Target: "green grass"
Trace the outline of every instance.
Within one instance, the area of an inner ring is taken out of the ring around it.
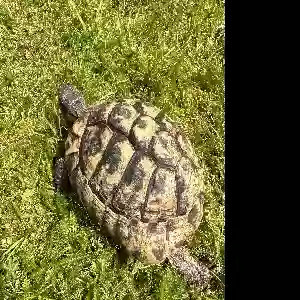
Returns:
[[[167,264],[147,267],[132,260],[123,265],[117,260],[116,249],[91,226],[86,215],[77,210],[71,199],[55,195],[52,188],[52,161],[62,137],[59,129],[59,118],[57,88],[62,81],[70,82],[83,91],[87,103],[92,104],[110,97],[139,96],[168,111],[170,116],[181,123],[193,143],[204,168],[207,201],[205,216],[192,244],[191,251],[198,259],[207,259],[215,264],[215,273],[222,279],[224,275],[224,52],[224,3],[220,0],[141,1],[73,0],[50,1],[28,0],[0,0],[0,231],[0,299],[219,299],[223,299],[222,287],[217,282],[204,292],[193,291],[173,268]]]

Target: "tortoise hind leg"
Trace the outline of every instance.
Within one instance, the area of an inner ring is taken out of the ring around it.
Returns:
[[[211,278],[211,273],[208,267],[204,263],[196,261],[185,247],[180,247],[172,252],[168,259],[170,263],[178,269],[180,273],[182,273],[189,282],[195,284],[198,288],[203,289],[208,286],[209,282]]]

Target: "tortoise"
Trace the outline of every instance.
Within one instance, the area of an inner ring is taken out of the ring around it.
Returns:
[[[59,89],[60,106],[65,118],[69,123],[68,136],[65,143],[65,155],[57,160],[55,166],[54,184],[57,190],[62,190],[64,180],[68,180],[72,189],[97,225],[105,229],[109,236],[126,249],[129,255],[136,257],[145,264],[157,264],[168,260],[193,286],[206,287],[211,277],[211,272],[204,262],[197,261],[190,253],[186,245],[192,238],[200,223],[203,213],[204,196],[203,191],[203,178],[197,157],[190,142],[185,136],[179,126],[155,106],[140,100],[130,99],[101,103],[86,108],[82,94],[72,85],[63,83]]]

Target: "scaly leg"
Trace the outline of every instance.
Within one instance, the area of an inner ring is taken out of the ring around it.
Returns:
[[[189,282],[196,285],[197,287],[202,289],[206,287],[210,281],[211,275],[210,271],[204,263],[196,261],[191,255],[187,248],[181,247],[172,252],[168,259],[170,263],[178,269],[180,273],[182,273]]]
[[[68,176],[67,170],[65,165],[65,161],[64,157],[60,157],[62,158],[58,158],[55,162],[54,169],[54,187],[56,192],[59,191],[68,191],[70,186]]]

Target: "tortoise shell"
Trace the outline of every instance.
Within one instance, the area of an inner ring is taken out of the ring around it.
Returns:
[[[83,115],[75,121],[66,141],[66,150],[65,155],[70,183],[77,193],[79,198],[100,226],[105,226],[111,236],[120,241],[130,253],[138,254],[141,260],[146,263],[158,263],[163,261],[176,247],[180,247],[184,241],[189,239],[198,227],[202,216],[203,204],[202,190],[203,184],[198,162],[191,144],[176,124],[156,107],[134,100],[125,100],[121,102],[105,103],[89,107]]]

